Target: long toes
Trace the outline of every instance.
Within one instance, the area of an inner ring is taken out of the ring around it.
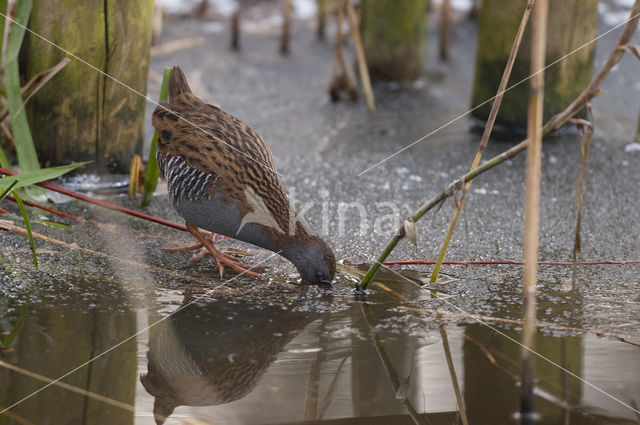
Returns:
[[[163,251],[168,252],[172,252],[189,251],[201,248],[203,247],[203,245],[199,243],[197,244],[180,247],[166,248],[162,248]]]
[[[192,256],[189,261],[189,264],[191,264],[201,259],[206,255],[208,254],[208,251],[203,247],[200,251]]]

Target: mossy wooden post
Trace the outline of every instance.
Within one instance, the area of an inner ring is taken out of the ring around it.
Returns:
[[[95,160],[113,170],[127,170],[130,157],[142,147],[144,112],[144,99],[86,64],[72,58],[72,62],[30,100],[28,111],[34,139],[41,162],[52,165],[84,160]],[[97,68],[141,93],[146,93],[146,85],[151,35],[152,0],[146,0],[133,2],[124,0],[88,0],[79,3],[71,0],[53,2],[35,0],[30,25],[32,30]],[[31,76],[54,65],[65,56],[64,52],[38,37],[30,35],[27,74]]]
[[[526,0],[483,0],[480,22],[472,103],[474,107],[495,96],[505,64],[507,60]],[[597,0],[564,0],[550,3],[548,23],[548,38],[545,63],[549,64],[566,55],[596,37],[598,20]],[[545,72],[544,121],[565,108],[584,88],[592,79],[595,53],[595,42],[573,53],[561,61],[549,67]],[[506,93],[496,121],[498,124],[526,128],[528,97],[528,84],[522,83]],[[509,87],[529,76],[530,30],[528,27],[508,85]],[[491,103],[489,102],[472,112],[477,117],[484,120],[489,116]]]
[[[140,93],[145,94],[146,90],[152,29],[153,0],[108,0],[107,5],[105,26],[107,30],[106,48],[108,55],[105,73],[123,82]],[[102,128],[102,143],[97,144],[99,157],[128,170],[129,161],[134,153],[140,154],[143,142],[145,111],[145,99],[112,79],[106,78],[105,83]]]
[[[423,69],[426,47],[426,24],[427,0],[363,0],[361,7],[361,31],[366,56],[372,78],[402,82],[414,80],[419,77]]]

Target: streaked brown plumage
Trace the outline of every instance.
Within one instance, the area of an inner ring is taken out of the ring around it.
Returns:
[[[315,282],[331,282],[335,273],[335,257],[328,245],[306,224],[299,218],[284,192],[269,148],[260,136],[246,124],[216,107],[204,103],[191,92],[186,79],[179,67],[174,67],[169,78],[169,102],[163,102],[153,113],[152,122],[159,135],[157,153],[158,164],[163,176],[167,181],[170,197],[177,210],[186,220],[191,233],[203,242],[195,226],[257,245],[278,253],[293,262],[303,279]],[[243,272],[249,267],[234,260],[205,243],[223,271],[224,264]]]

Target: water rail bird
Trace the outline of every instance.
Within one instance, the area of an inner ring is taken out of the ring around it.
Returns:
[[[153,112],[152,123],[159,135],[156,156],[161,175],[167,182],[170,200],[178,212],[185,220],[190,233],[211,253],[218,265],[221,277],[226,266],[253,276],[259,275],[250,270],[252,267],[220,251],[198,231],[198,227],[259,246],[277,253],[289,260],[297,269],[302,279],[316,283],[329,283],[334,279],[336,265],[333,251],[298,214],[287,198],[276,169],[271,151],[260,135],[245,123],[216,107],[205,103],[193,94],[181,69],[176,66],[171,71],[169,81],[169,101],[161,103]]]

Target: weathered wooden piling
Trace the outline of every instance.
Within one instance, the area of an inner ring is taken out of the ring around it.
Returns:
[[[546,63],[550,64],[570,53],[566,58],[548,68],[545,73],[544,121],[565,108],[584,88],[592,79],[595,51],[595,43],[574,51],[596,37],[598,19],[597,0],[567,0],[560,2],[551,2],[547,29],[549,34],[546,52]],[[505,64],[507,60],[526,0],[484,0],[481,11],[472,105],[474,107],[495,96]],[[504,125],[526,128],[527,117],[528,84],[524,82],[506,92],[496,123]],[[531,31],[527,29],[521,50],[515,63],[508,87],[523,80],[529,76]],[[474,116],[484,120],[489,116],[491,103],[489,102],[473,111]]]
[[[70,0],[55,2],[35,0],[29,28],[44,38],[31,35],[29,40],[27,74],[31,76],[53,65],[67,55],[61,48],[80,58],[91,66],[74,59],[60,74],[33,97],[28,105],[28,110],[33,136],[41,162],[52,165],[84,160],[93,160],[114,170],[128,170],[129,161],[134,153],[139,153],[143,141],[144,107],[145,99],[131,90],[144,94],[146,90],[151,32],[153,0],[132,2],[125,0],[89,0],[80,4]],[[112,77],[105,76],[100,70]]]
[[[372,78],[402,82],[414,80],[419,77],[423,69],[426,47],[426,26],[427,0],[363,0],[361,4],[361,29],[362,37],[369,68]]]

